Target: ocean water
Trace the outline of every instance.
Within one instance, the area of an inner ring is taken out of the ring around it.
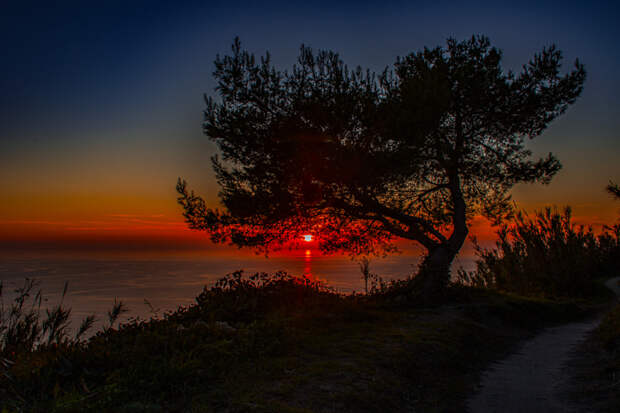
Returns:
[[[166,311],[175,310],[179,305],[190,305],[205,286],[211,286],[218,279],[231,272],[243,269],[248,275],[259,271],[272,272],[284,270],[294,275],[304,274],[313,279],[322,281],[340,292],[347,293],[364,291],[364,284],[358,262],[342,256],[324,256],[312,250],[302,250],[290,254],[268,258],[260,256],[174,253],[163,255],[134,254],[129,256],[72,254],[24,254],[9,256],[3,255],[0,260],[0,278],[4,287],[4,306],[14,295],[14,289],[23,285],[25,277],[39,281],[47,307],[53,305],[60,300],[65,282],[68,282],[68,292],[63,303],[72,308],[72,321],[75,326],[85,316],[95,314],[97,318],[96,329],[103,325],[105,313],[118,300],[122,301],[129,310],[123,317],[124,322],[130,317],[148,318],[155,315],[145,301],[147,300],[160,316]],[[394,255],[382,259],[376,258],[371,261],[370,270],[386,280],[405,277],[413,273],[420,261],[419,255]],[[473,257],[457,258],[454,267],[474,268]]]

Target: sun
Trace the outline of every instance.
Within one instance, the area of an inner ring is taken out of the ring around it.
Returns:
[[[306,242],[312,242],[314,238],[313,235],[309,234],[305,234],[307,235],[303,235],[303,240]]]

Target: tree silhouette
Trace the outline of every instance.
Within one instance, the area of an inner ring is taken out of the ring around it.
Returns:
[[[620,187],[616,184],[614,182],[610,181],[608,185],[606,187],[606,191],[610,194],[616,199],[620,199]]]
[[[418,242],[428,251],[416,278],[424,294],[434,295],[448,283],[450,265],[466,239],[469,219],[478,213],[497,221],[511,213],[508,190],[518,182],[548,182],[561,166],[553,155],[533,161],[523,142],[538,135],[580,95],[586,72],[578,60],[571,72],[560,76],[562,54],[553,46],[543,49],[516,75],[501,68],[501,51],[491,46],[487,37],[479,36],[460,42],[450,38],[445,48],[427,49],[400,58],[380,75],[360,69],[350,70],[334,51],[314,51],[302,45],[298,61],[291,71],[279,71],[272,65],[269,53],[258,61],[235,40],[231,55],[215,58],[215,74],[220,101],[207,97],[203,128],[206,135],[217,144],[222,154],[211,158],[221,190],[219,195],[223,210],[209,208],[201,198],[188,191],[184,180],[176,185],[189,227],[208,232],[213,240],[270,252],[300,238],[303,233],[313,233],[323,251],[357,254],[392,253],[397,237]]]

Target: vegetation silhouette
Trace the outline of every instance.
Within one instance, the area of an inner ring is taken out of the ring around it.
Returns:
[[[570,206],[562,211],[550,208],[535,212],[532,217],[524,212],[518,213],[514,222],[509,225],[504,225],[497,231],[498,239],[495,248],[487,250],[477,246],[477,269],[471,272],[459,271],[459,278],[470,285],[515,293],[526,296],[542,296],[552,298],[590,298],[604,295],[608,290],[594,281],[617,275],[620,259],[620,224],[605,226],[603,232],[596,235],[591,228],[573,223]]]
[[[481,213],[497,222],[512,213],[508,192],[517,182],[548,182],[562,165],[551,153],[544,159],[532,160],[524,140],[536,137],[580,95],[585,77],[584,66],[577,60],[570,72],[560,75],[562,53],[552,46],[535,55],[518,75],[501,68],[502,53],[483,35],[463,41],[449,39],[446,45],[409,54],[378,75],[359,67],[351,71],[334,51],[315,51],[302,45],[298,60],[291,72],[275,69],[268,53],[259,60],[242,48],[238,38],[233,42],[231,55],[216,57],[214,74],[220,99],[206,97],[203,130],[222,152],[211,159],[221,189],[219,195],[223,210],[211,208],[180,179],[177,186],[186,221],[192,229],[206,231],[214,242],[225,242],[266,252],[283,247],[307,233],[315,234],[320,248],[326,252],[345,252],[353,255],[390,253],[396,250],[394,240],[400,237],[423,245],[427,253],[412,287],[423,296],[432,297],[442,292],[448,281],[450,266],[467,237],[469,218]]]
[[[421,411],[462,411],[459,405],[474,384],[475,372],[506,351],[516,338],[546,324],[576,316],[571,306],[473,289],[447,311],[429,311],[392,298],[381,291],[369,294],[342,295],[319,282],[281,272],[248,274],[238,270],[200,292],[194,303],[146,320],[131,318],[121,325],[116,318],[122,311],[117,304],[107,315],[109,323],[88,338],[72,337],[67,328],[49,345],[44,335],[39,343],[0,347],[0,411],[49,412],[162,412],[215,411],[248,412],[298,411],[301,405],[308,412],[325,411],[325,406],[344,412],[406,412],[414,406]],[[18,295],[7,314],[9,320],[30,320],[32,296]],[[0,323],[0,344],[15,336]],[[25,323],[26,328],[39,330],[43,317]],[[71,310],[63,306],[61,311],[66,314]],[[29,287],[21,292],[35,292]]]
[[[3,283],[0,281],[0,355],[10,354],[19,351],[32,351],[39,346],[66,345],[77,344],[87,331],[91,329],[95,321],[94,315],[88,316],[83,319],[74,338],[69,336],[71,309],[64,306],[64,301],[68,288],[68,283],[65,283],[59,304],[42,309],[43,297],[39,288],[40,282],[30,279],[25,279],[23,286],[15,290],[15,297],[11,305],[5,307],[3,296]]]

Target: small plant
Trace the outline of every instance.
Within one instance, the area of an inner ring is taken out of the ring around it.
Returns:
[[[359,265],[365,285],[365,293],[368,294],[369,292],[368,285],[369,279],[376,284],[377,278],[378,278],[377,274],[371,273],[370,270],[370,260],[365,256],[360,259]]]
[[[152,318],[159,318],[159,312],[162,310],[159,308],[155,308],[150,301],[145,298],[144,301],[144,303],[148,308]]]
[[[122,301],[118,301],[115,297],[114,305],[107,313],[108,321],[108,325],[104,329],[104,331],[108,331],[112,329],[114,325],[120,316],[128,311],[128,310]]]

